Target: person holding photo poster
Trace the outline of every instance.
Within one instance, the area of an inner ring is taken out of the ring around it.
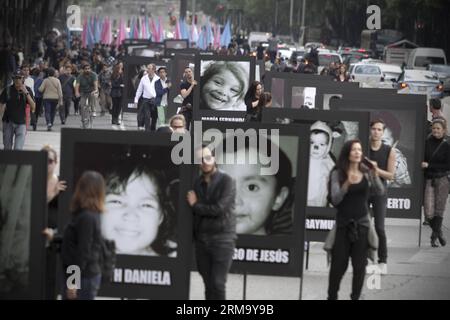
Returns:
[[[196,150],[196,158],[201,161],[200,167],[201,175],[195,179],[193,190],[189,191],[187,195],[187,201],[194,214],[194,235],[197,266],[204,282],[206,300],[225,300],[226,296],[225,287],[228,273],[231,266],[237,237],[236,232],[236,217],[233,212],[236,193],[236,184],[230,176],[218,170],[214,155],[208,147]]]
[[[62,243],[61,253],[63,272],[66,278],[68,267],[76,265],[81,269],[81,288],[73,288],[69,287],[67,281],[64,281],[63,299],[74,300],[94,300],[100,287],[102,274],[100,262],[102,239],[100,225],[100,216],[104,210],[105,194],[105,182],[103,176],[97,172],[91,171],[85,171],[77,182],[71,204],[71,208],[72,218],[69,224],[65,227]]]
[[[185,80],[180,84],[181,95],[183,99],[182,106],[179,112],[179,114],[183,115],[186,121],[186,130],[190,131],[189,130],[193,115],[193,105],[194,89],[197,84],[197,80],[194,80],[193,70],[189,66],[185,68],[184,75]]]
[[[370,123],[370,145],[369,158],[377,169],[377,173],[379,176],[385,187],[387,187],[387,182],[393,180],[395,176],[396,155],[393,148],[383,143],[382,139],[384,135],[386,126],[384,122],[380,119],[376,119]],[[387,194],[379,196],[373,194],[369,199],[369,205],[371,205],[375,222],[375,229],[379,238],[378,255],[378,262],[380,265],[381,274],[387,274],[387,240],[385,230],[385,220],[387,209]]]

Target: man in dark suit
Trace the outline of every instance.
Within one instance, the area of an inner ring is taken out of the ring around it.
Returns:
[[[159,126],[165,124],[166,113],[166,109],[168,104],[168,94],[171,87],[171,83],[167,78],[167,71],[166,67],[160,67],[158,70],[159,79],[155,83],[156,98],[155,101],[157,108],[157,115]]]

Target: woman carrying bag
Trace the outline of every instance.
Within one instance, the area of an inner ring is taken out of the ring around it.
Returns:
[[[443,235],[442,228],[442,224],[447,202],[449,191],[449,182],[448,175],[450,171],[450,146],[445,137],[447,130],[447,122],[443,119],[435,119],[432,123],[432,134],[426,139],[425,154],[425,160],[422,164],[422,167],[425,171],[425,181],[424,210],[426,219],[429,223],[432,229],[431,242],[431,247],[438,247],[437,239],[442,246],[446,246],[446,240]]]
[[[381,195],[386,192],[385,188],[377,174],[377,166],[365,158],[362,151],[362,146],[360,140],[353,140],[347,142],[343,147],[335,169],[330,174],[330,202],[337,208],[335,240],[331,250],[331,265],[329,279],[328,300],[337,300],[340,283],[347,269],[349,260],[351,256],[353,269],[353,278],[351,299],[356,301],[360,298],[366,271],[368,252],[370,248],[369,239],[370,219],[368,205],[369,194]]]

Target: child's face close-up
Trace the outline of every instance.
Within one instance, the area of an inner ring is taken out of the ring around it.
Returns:
[[[154,181],[144,174],[139,176],[133,173],[129,179],[125,189],[115,192],[107,193],[105,201],[106,205],[105,212],[102,218],[102,232],[106,239],[115,240],[117,249],[119,253],[130,254],[145,255],[147,250],[152,250],[148,247],[153,243],[157,235],[159,226],[163,218],[162,209],[158,197],[158,188]]]
[[[276,176],[263,176],[260,174],[261,170],[261,164],[225,164],[220,166],[220,169],[232,177],[236,182],[236,189],[235,212],[237,220],[237,224],[236,229],[238,234],[244,234],[265,235],[264,225],[274,207],[277,196],[276,191]],[[236,153],[238,158],[244,156],[244,149]],[[251,151],[256,153],[256,149],[250,149]],[[246,163],[250,162],[246,159]]]
[[[222,72],[216,74],[210,78],[208,82],[204,84],[202,91],[202,96],[204,101],[209,108],[215,110],[232,110],[238,99],[240,95],[241,89],[238,80],[231,71],[227,70],[223,70]]]
[[[315,159],[319,159],[324,158],[327,152],[328,148],[328,143],[329,143],[327,135],[324,133],[312,133],[310,138],[311,148],[311,157]]]

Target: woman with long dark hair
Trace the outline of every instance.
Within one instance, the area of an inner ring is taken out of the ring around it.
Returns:
[[[104,211],[105,195],[105,181],[102,175],[97,172],[92,171],[88,171],[83,173],[76,186],[70,207],[72,215],[71,221],[65,229],[63,239],[61,253],[63,268],[63,274],[67,274],[66,272],[70,266],[79,266],[81,273],[81,288],[70,288],[68,283],[64,281],[65,290],[63,294],[63,298],[73,300],[94,300],[100,287],[101,279],[101,270],[100,261],[102,240],[101,236],[100,215]]]
[[[386,191],[377,173],[377,165],[364,160],[361,141],[357,140],[351,140],[344,145],[337,163],[330,176],[330,191],[331,203],[337,208],[335,241],[331,251],[331,266],[329,278],[328,300],[337,300],[341,280],[347,269],[349,260],[351,256],[353,269],[353,278],[351,300],[358,300],[362,290],[366,269],[369,246],[369,237],[370,220],[367,202],[370,194],[382,194]]]
[[[122,100],[124,84],[123,73],[123,63],[119,62],[114,66],[113,71],[111,78],[111,82],[112,90],[111,88],[112,108],[112,125],[120,125],[119,119],[121,111]]]

